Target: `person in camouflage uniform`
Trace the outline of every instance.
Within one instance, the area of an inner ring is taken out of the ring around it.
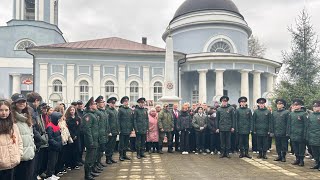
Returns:
[[[133,112],[129,106],[128,105],[129,101],[129,97],[125,96],[120,100],[121,105],[118,111],[118,119],[120,126],[119,154],[119,160],[122,161],[127,160],[131,160],[126,154],[127,148],[128,150],[129,139],[130,134],[133,129]]]
[[[149,127],[149,121],[147,109],[144,108],[145,98],[141,97],[143,98],[140,98],[136,101],[140,104],[135,108],[134,113],[133,119],[134,121],[134,128],[136,135],[136,144],[137,158],[140,159],[142,158],[140,157],[146,157],[144,154],[146,141],[146,137],[147,131]]]
[[[166,134],[167,138],[168,146],[168,152],[170,153],[174,152],[173,151],[172,131],[174,130],[174,122],[172,114],[169,110],[168,108],[168,104],[164,104],[163,108],[159,114],[158,115],[158,119],[159,137],[159,149],[160,149],[159,153],[162,154],[163,141]]]
[[[313,113],[310,114],[308,122],[307,131],[307,140],[309,144],[311,147],[315,161],[315,165],[309,169],[318,169],[320,172],[320,101],[314,101],[313,104]]]
[[[221,153],[220,158],[221,158],[225,157],[230,158],[231,140],[231,133],[234,133],[235,129],[234,130],[235,124],[234,109],[229,103],[228,105],[229,97],[223,95],[220,99],[221,105],[222,106],[217,109],[216,119],[217,117],[217,133],[220,133]]]
[[[101,158],[103,157],[103,151],[104,153],[106,149],[107,139],[108,119],[108,115],[105,109],[105,102],[103,96],[99,96],[95,101],[97,104],[98,108],[96,112],[96,113],[99,118],[99,147],[97,155],[97,159],[96,166],[98,169],[98,170],[102,170],[104,169],[102,168],[107,166],[101,162]]]
[[[99,134],[98,132],[99,128],[98,123],[98,119],[95,113],[97,109],[96,103],[94,101],[93,97],[91,97],[85,106],[86,108],[84,115],[82,119],[82,123],[84,135],[84,144],[86,148],[86,154],[84,167],[85,171],[85,179],[88,180],[93,180],[95,176],[97,178],[98,174],[92,172],[94,167],[94,164],[96,160],[96,155],[98,146],[98,140]]]
[[[253,133],[257,135],[257,146],[259,153],[258,158],[260,158],[267,159],[266,152],[267,154],[268,146],[268,137],[269,137],[272,130],[271,127],[271,120],[272,116],[270,111],[265,107],[266,99],[264,98],[259,98],[257,101],[258,105],[258,109],[255,110],[253,114],[253,129],[252,127]]]
[[[240,153],[239,158],[247,157],[248,158],[253,158],[249,155],[248,150],[249,152],[249,134],[251,133],[252,121],[252,114],[251,109],[248,108],[247,103],[247,98],[245,97],[240,97],[238,100],[239,105],[240,105],[238,109],[236,110],[235,115],[236,131],[239,135],[239,143]]]
[[[303,101],[299,99],[294,99],[293,102],[293,107],[292,105],[293,111],[289,114],[288,131],[289,135],[292,142],[292,146],[296,157],[296,160],[291,164],[295,165],[304,166],[304,161],[306,145],[306,137],[307,119],[306,112],[304,112],[301,108],[302,104],[303,106]]]
[[[274,134],[275,138],[276,145],[276,149],[278,156],[274,161],[279,161],[286,162],[286,154],[288,150],[288,140],[287,133],[288,135],[287,128],[289,116],[289,111],[285,109],[286,105],[286,101],[283,99],[276,99],[275,104],[276,102],[277,110],[272,112],[272,133]]]
[[[116,144],[117,135],[119,134],[119,128],[120,130],[118,119],[118,113],[116,109],[115,108],[115,104],[117,100],[118,99],[114,97],[110,97],[107,101],[107,102],[109,105],[109,106],[106,111],[107,111],[108,115],[109,127],[110,131],[108,135],[108,140],[106,148],[106,163],[108,164],[117,163],[117,161],[113,160],[113,154]]]

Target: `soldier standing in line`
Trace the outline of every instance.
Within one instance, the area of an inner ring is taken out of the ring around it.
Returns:
[[[95,159],[96,161],[96,156],[98,145],[98,139],[99,135],[98,130],[99,129],[97,115],[96,117],[95,111],[97,110],[97,106],[95,102],[94,101],[93,97],[91,97],[85,106],[86,108],[85,113],[82,119],[83,130],[84,136],[84,144],[86,148],[86,154],[84,167],[85,171],[85,179],[88,180],[93,180],[95,176],[96,177],[100,175],[97,174],[92,172],[94,167]]]
[[[220,158],[221,158],[225,157],[230,158],[231,139],[231,133],[234,133],[235,121],[234,113],[234,109],[229,103],[228,105],[229,97],[223,95],[220,99],[221,105],[222,106],[217,109],[217,133],[220,133],[221,153]]]
[[[288,135],[287,128],[289,116],[289,111],[285,109],[286,105],[286,101],[283,99],[276,99],[275,104],[276,102],[277,110],[272,112],[272,133],[273,133],[275,137],[276,149],[278,156],[274,161],[279,161],[286,162],[286,154],[288,150],[288,140],[287,133]]]
[[[134,113],[133,120],[134,118],[134,128],[136,135],[136,144],[137,158],[140,159],[143,157],[147,157],[144,155],[146,140],[146,136],[149,126],[149,122],[147,109],[144,108],[144,106],[146,99],[142,97],[143,98],[139,98],[137,101],[139,105],[135,108]]]
[[[292,108],[293,110],[290,114],[289,118],[288,127],[288,131],[292,145],[296,158],[296,160],[291,164],[295,165],[304,166],[304,161],[306,146],[306,135],[307,119],[306,112],[304,112],[301,108],[302,104],[303,106],[303,101],[299,99],[294,99]]]
[[[107,101],[107,102],[109,105],[108,109],[107,107],[107,112],[109,115],[108,119],[109,123],[109,127],[110,131],[106,148],[106,163],[108,164],[117,163],[117,161],[113,160],[113,154],[116,144],[116,140],[117,136],[119,133],[119,129],[118,114],[117,110],[115,108],[115,104],[117,100],[118,99],[114,97],[110,97]]]
[[[307,139],[312,150],[314,159],[315,159],[315,165],[309,169],[318,169],[320,172],[320,101],[314,101],[313,104],[313,113],[310,114],[308,123],[307,132]]]
[[[104,169],[102,168],[107,166],[101,162],[101,158],[103,157],[103,152],[105,152],[106,148],[107,140],[108,114],[105,109],[105,102],[103,96],[99,96],[95,101],[97,104],[98,109],[96,112],[96,113],[99,118],[99,146],[97,156],[96,168],[97,166],[99,171]]]
[[[259,98],[257,101],[258,105],[258,109],[254,111],[253,118],[253,131],[257,136],[257,146],[259,153],[258,158],[259,158],[267,159],[266,152],[267,154],[268,146],[268,138],[270,135],[271,130],[272,132],[271,125],[271,120],[272,116],[270,111],[265,107],[266,99],[264,98]]]
[[[131,160],[126,154],[127,149],[128,149],[130,134],[133,129],[133,112],[129,106],[128,107],[129,102],[129,98],[128,96],[124,96],[120,101],[121,105],[118,111],[118,118],[120,126],[120,130],[119,149],[119,160],[122,161],[127,160]]]
[[[249,152],[249,135],[251,131],[252,123],[252,114],[251,109],[248,108],[247,103],[247,98],[245,97],[240,97],[238,100],[238,101],[240,105],[235,114],[236,120],[236,131],[239,135],[239,143],[240,153],[239,158],[247,157],[248,158],[253,158],[249,155],[248,150]]]

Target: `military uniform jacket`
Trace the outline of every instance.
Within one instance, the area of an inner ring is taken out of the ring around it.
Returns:
[[[98,147],[99,129],[99,125],[98,118],[94,112],[89,110],[86,110],[84,115],[82,119],[82,124],[84,136],[84,141],[85,147],[89,148],[93,148],[93,147],[97,148]]]
[[[159,129],[163,129],[165,133],[166,132],[171,132],[174,127],[174,123],[172,113],[170,111],[166,110],[163,110],[159,113],[158,118],[158,125]]]
[[[120,126],[120,133],[124,135],[129,135],[133,129],[133,111],[128,107],[121,106],[118,111],[118,118]]]
[[[251,109],[250,109],[246,107],[241,107],[237,109],[235,113],[236,125],[235,130],[236,128],[236,132],[240,134],[250,134],[251,129],[252,125],[252,114]]]
[[[112,136],[115,136],[119,134],[120,127],[119,126],[118,117],[118,113],[116,109],[114,108],[108,107],[107,110],[106,110],[109,115],[108,117],[109,125],[110,133],[112,133]]]
[[[267,136],[272,130],[272,117],[271,112],[266,108],[262,108],[264,109],[258,109],[254,111],[253,118],[253,132],[257,134],[259,136]]]
[[[95,112],[99,119],[98,123],[99,127],[99,144],[103,144],[107,143],[107,134],[108,124],[107,126],[108,122],[108,112],[107,114],[106,110],[102,109],[99,109]]]
[[[306,113],[302,110],[298,110],[298,111],[291,112],[289,116],[288,129],[287,131],[289,132],[290,140],[293,141],[300,142],[304,142],[306,139],[307,120],[307,118]]]
[[[307,138],[309,145],[314,146],[320,146],[320,113],[318,112],[313,112],[315,113],[311,113],[309,117],[307,131]]]
[[[287,130],[288,121],[289,117],[289,111],[287,110],[281,109],[283,110],[279,110],[273,111],[272,116],[272,133],[274,133],[274,136],[277,137],[286,137],[288,133]]]
[[[147,109],[139,107],[136,107],[134,111],[134,129],[137,135],[138,134],[146,134],[149,127],[149,119]]]
[[[232,130],[230,129],[235,127],[235,117],[234,108],[228,104],[226,107],[222,107],[222,106],[218,108],[216,113],[217,123],[217,129],[219,129],[219,131],[230,131]]]

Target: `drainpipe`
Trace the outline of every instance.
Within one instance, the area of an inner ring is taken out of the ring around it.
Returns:
[[[35,91],[35,58],[34,54],[33,54],[28,51],[29,49],[30,48],[26,48],[26,52],[32,56],[33,58],[33,91]]]
[[[180,97],[180,85],[179,87],[180,81],[180,68],[182,64],[186,63],[186,54],[184,55],[185,57],[183,58],[178,60],[178,65],[177,69],[178,67],[177,71],[178,83],[177,82],[178,86],[177,90],[178,94],[178,97]]]

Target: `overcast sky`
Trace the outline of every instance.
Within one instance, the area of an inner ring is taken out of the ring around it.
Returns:
[[[148,44],[154,45],[160,47],[165,47],[165,44],[161,38],[162,34],[179,6],[185,0],[88,0],[59,0],[59,26],[68,41],[75,41],[111,37],[119,37],[140,42],[143,36],[148,37]],[[295,19],[305,7],[311,16],[315,31],[320,35],[320,0],[233,0],[253,31],[253,34],[258,37],[267,49],[266,57],[278,61],[282,61],[281,51],[290,49],[290,45],[291,37],[287,30],[287,27],[295,24]],[[13,0],[0,0],[0,25],[3,26],[12,18]]]

